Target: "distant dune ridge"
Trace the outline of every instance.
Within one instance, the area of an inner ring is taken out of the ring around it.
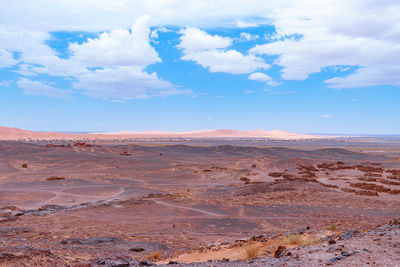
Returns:
[[[126,131],[102,133],[74,134],[70,133],[50,132],[37,132],[15,128],[3,127],[0,126],[0,140],[38,139],[66,139],[71,140],[86,139],[90,140],[103,139],[118,139],[141,138],[258,138],[281,139],[298,139],[321,138],[321,136],[292,133],[281,130],[274,130],[270,131],[258,130],[242,131],[225,129],[217,130],[204,130],[185,132],[172,132],[156,131],[134,132]]]

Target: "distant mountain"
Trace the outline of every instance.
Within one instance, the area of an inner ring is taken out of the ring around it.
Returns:
[[[55,132],[38,132],[26,130],[21,129],[17,128],[4,127],[0,126],[0,140],[12,140],[28,138],[34,139],[41,138],[47,139],[52,138],[58,138],[58,136],[63,136],[66,134],[63,134]]]
[[[138,138],[259,138],[282,139],[295,139],[316,138],[319,136],[292,133],[281,130],[276,130],[268,131],[260,130],[242,131],[225,129],[217,130],[205,130],[185,132],[172,132],[156,131],[136,132],[124,131],[118,132],[100,133],[78,134],[54,132],[38,132],[20,129],[16,128],[0,127],[0,140],[32,139],[70,139],[74,140],[79,139],[115,139]]]

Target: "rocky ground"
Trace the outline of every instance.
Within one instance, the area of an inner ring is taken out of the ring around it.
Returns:
[[[119,266],[178,263],[199,266],[258,266],[262,265],[287,266],[310,266],[328,264],[348,266],[394,266],[399,260],[398,235],[398,220],[386,225],[391,219],[400,217],[400,163],[393,149],[389,154],[363,153],[336,148],[322,149],[296,149],[271,147],[162,145],[110,145],[82,142],[42,143],[0,142],[0,266]]]

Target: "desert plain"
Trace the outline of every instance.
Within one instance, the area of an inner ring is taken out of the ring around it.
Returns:
[[[147,265],[240,266],[396,266],[400,261],[400,221],[396,220],[400,215],[400,139],[393,137],[328,137],[288,134],[276,131],[274,136],[245,136],[224,132],[214,133],[210,136],[196,135],[173,136],[169,135],[147,137],[118,133],[108,135],[77,135],[33,133],[3,128],[3,139],[0,143],[0,266],[143,266]]]

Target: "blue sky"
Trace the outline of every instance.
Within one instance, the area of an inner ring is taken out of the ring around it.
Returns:
[[[397,2],[383,4],[373,0],[363,4],[328,0],[323,6],[317,1],[310,1],[303,5],[301,1],[283,1],[279,4],[262,1],[238,1],[230,5],[228,1],[199,1],[196,7],[184,1],[167,2],[149,1],[89,1],[83,6],[74,1],[50,1],[40,0],[34,5],[28,1],[19,5],[6,2],[0,14],[0,125],[42,131],[118,131],[123,130],[140,131],[151,130],[184,131],[206,129],[270,130],[279,129],[301,133],[400,134],[400,44],[399,15],[392,12]]]

